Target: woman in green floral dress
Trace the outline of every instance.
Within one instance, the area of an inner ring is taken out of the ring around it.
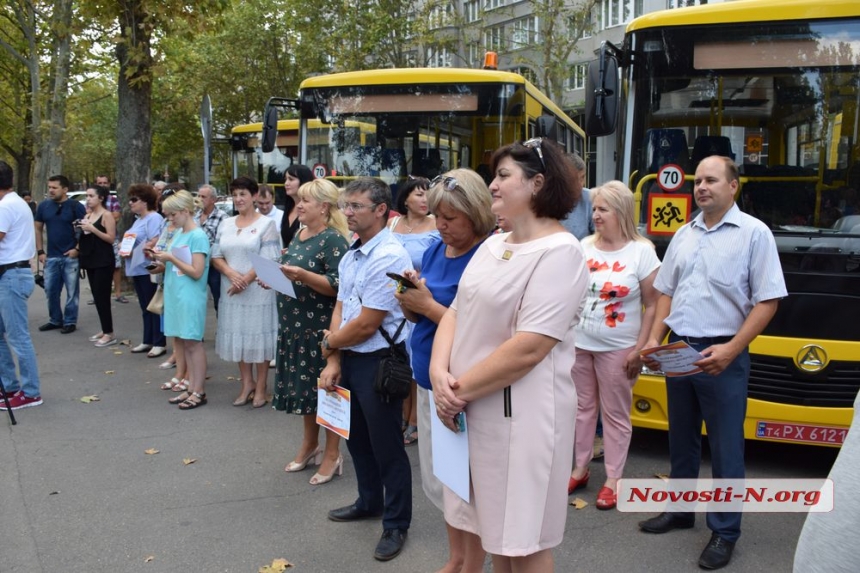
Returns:
[[[311,462],[321,466],[318,473],[311,478],[310,483],[316,485],[329,482],[336,472],[342,472],[342,458],[339,453],[339,436],[327,430],[324,451],[319,448],[319,427],[316,423],[318,377],[326,363],[321,354],[319,333],[329,327],[337,295],[339,261],[348,248],[346,237],[349,233],[344,215],[338,209],[338,188],[330,181],[318,179],[301,186],[298,192],[299,201],[296,207],[302,227],[292,240],[287,251],[280,260],[283,274],[294,283],[296,299],[279,293],[277,297],[277,308],[279,319],[275,382],[273,402],[275,409],[303,416],[304,434],[302,443],[294,460],[285,467],[286,472],[301,471]]]

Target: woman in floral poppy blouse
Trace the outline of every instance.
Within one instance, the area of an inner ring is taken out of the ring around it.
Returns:
[[[576,331],[576,360],[572,372],[578,398],[575,437],[575,465],[569,483],[569,493],[587,485],[590,475],[588,468],[593,452],[593,439],[599,410],[603,414],[606,482],[597,495],[597,509],[613,509],[617,503],[616,486],[624,468],[632,432],[630,413],[633,386],[641,367],[639,352],[647,339],[653,320],[658,292],[652,286],[660,264],[652,244],[638,233],[634,220],[634,196],[622,182],[612,181],[592,191],[592,214],[596,233],[582,241],[590,273],[589,284],[581,319]]]

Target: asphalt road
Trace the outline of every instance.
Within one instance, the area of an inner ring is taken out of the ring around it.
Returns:
[[[378,522],[336,523],[325,519],[328,509],[352,503],[356,494],[353,468],[347,452],[344,475],[318,488],[306,483],[313,471],[287,475],[282,468],[293,455],[301,437],[301,418],[272,410],[230,406],[238,390],[235,365],[220,361],[214,354],[214,314],[211,310],[206,345],[209,359],[208,406],[185,412],[165,403],[170,394],[157,388],[166,379],[157,359],[130,353],[127,346],[97,350],[86,338],[99,329],[95,309],[86,305],[90,293],[82,284],[81,315],[76,334],[36,331],[48,315],[40,288],[29,303],[30,325],[39,360],[44,405],[16,412],[20,424],[12,427],[2,412],[0,426],[0,572],[135,573],[223,572],[254,573],[277,558],[287,559],[297,572],[434,572],[448,556],[443,517],[422,495],[416,447],[409,447],[414,479],[414,520],[404,553],[392,562],[380,564],[371,557],[382,528]],[[695,528],[657,536],[640,533],[635,524],[648,515],[595,510],[593,502],[604,475],[602,465],[593,462],[591,487],[577,494],[591,504],[580,511],[570,506],[564,543],[555,550],[557,572],[698,571],[697,558],[710,536],[701,516]],[[753,573],[790,571],[795,546],[805,515],[760,513],[744,517],[744,531],[728,571]],[[748,477],[825,477],[835,457],[836,450],[780,444],[747,443]],[[629,477],[647,477],[668,472],[667,440],[662,432],[635,430],[626,472]],[[142,325],[135,297],[130,304],[113,304],[117,337],[139,343]],[[85,404],[79,398],[95,394],[101,401]],[[160,451],[153,456],[144,452],[152,447]],[[198,460],[185,466],[186,457]]]

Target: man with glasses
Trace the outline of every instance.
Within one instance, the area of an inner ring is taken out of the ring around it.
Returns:
[[[48,197],[51,201],[42,201],[38,206],[35,219],[36,246],[40,265],[44,265],[45,288],[49,314],[49,321],[39,327],[40,331],[60,329],[61,333],[66,334],[74,332],[78,315],[79,295],[79,268],[77,240],[79,230],[76,224],[86,215],[86,209],[80,202],[68,199],[69,181],[64,175],[55,175],[48,178]],[[61,307],[61,293],[64,285],[66,290],[66,303],[64,308]],[[47,229],[47,253],[43,248],[43,228]]]
[[[35,287],[30,262],[36,247],[33,229],[30,225],[32,214],[27,204],[13,189],[13,170],[6,162],[0,160],[0,374],[4,386],[0,391],[0,409],[7,410],[3,394],[7,396],[11,410],[41,405],[42,401],[40,393],[40,383],[35,353],[28,327],[27,302]],[[18,376],[13,358],[13,352],[18,362]]]
[[[218,227],[226,217],[225,213],[216,207],[217,193],[216,189],[210,185],[206,184],[198,189],[197,197],[199,198],[202,204],[201,210],[197,212],[198,223],[200,227],[206,234],[211,248],[216,239]],[[220,289],[221,273],[216,270],[213,266],[209,266],[208,285],[212,295],[215,309],[217,315],[220,296]]]
[[[401,429],[402,400],[391,399],[385,402],[374,390],[374,380],[381,357],[388,353],[390,346],[381,333],[380,328],[393,338],[405,319],[394,293],[394,285],[386,272],[401,274],[412,268],[409,254],[386,226],[392,200],[389,186],[377,178],[360,177],[346,187],[340,207],[346,216],[349,229],[359,236],[339,263],[340,286],[331,322],[331,331],[323,331],[323,354],[329,362],[321,374],[320,386],[329,389],[336,383],[351,391],[350,438],[347,444],[355,466],[359,498],[351,505],[330,511],[329,519],[342,522],[383,517],[383,533],[373,556],[378,560],[385,561],[395,558],[402,550],[411,521],[412,508],[411,467],[404,445]],[[407,338],[409,327],[407,322],[399,338],[398,342]]]

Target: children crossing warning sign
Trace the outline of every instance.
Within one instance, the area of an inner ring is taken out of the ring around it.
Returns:
[[[691,211],[691,197],[687,195],[651,193],[648,199],[648,209],[649,215],[647,227],[648,234],[657,235],[672,235],[689,220]]]

